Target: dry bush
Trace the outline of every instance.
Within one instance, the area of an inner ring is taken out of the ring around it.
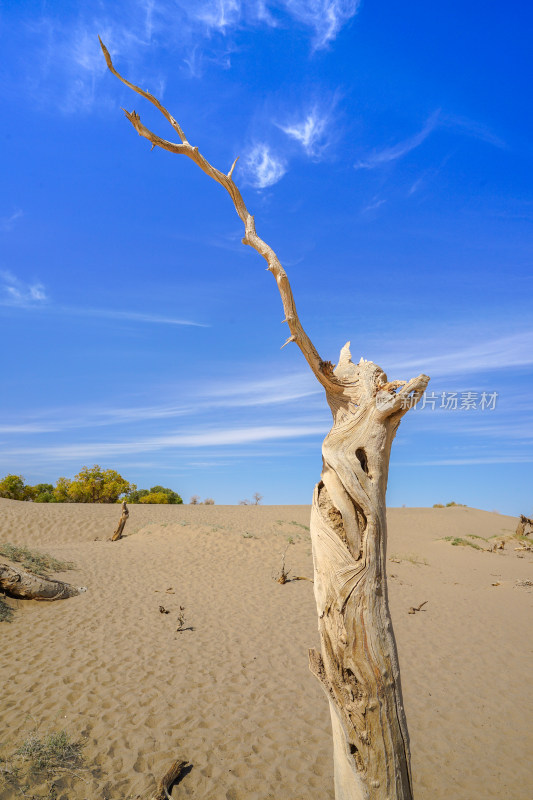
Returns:
[[[429,562],[425,558],[421,558],[416,554],[392,554],[389,558],[390,561],[396,563],[400,563],[405,561],[418,566],[423,565],[429,566]]]
[[[69,570],[76,569],[76,565],[72,562],[67,562],[61,561],[48,554],[33,550],[23,546],[18,547],[8,543],[0,544],[0,554],[12,561],[20,563],[22,567],[35,574],[45,576],[51,572],[61,572]]]
[[[13,614],[13,609],[6,601],[4,597],[0,597],[0,622],[11,622]]]

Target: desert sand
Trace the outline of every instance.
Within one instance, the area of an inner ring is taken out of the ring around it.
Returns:
[[[202,800],[334,800],[329,712],[326,697],[307,667],[307,649],[319,645],[312,583],[301,580],[280,585],[274,579],[290,538],[286,561],[293,575],[312,577],[308,506],[132,506],[123,541],[108,542],[120,515],[120,506],[32,504],[0,499],[0,541],[36,548],[77,564],[77,570],[56,575],[88,591],[71,599],[54,602],[9,601],[15,612],[11,622],[0,623],[0,758],[7,758],[32,731],[44,734],[65,729],[75,739],[83,739],[84,769],[57,777],[54,790],[39,776],[25,795],[0,776],[0,800],[28,797],[54,797],[58,800],[123,800],[150,797],[157,781],[177,757],[189,761],[193,768],[172,791],[172,797]],[[390,509],[387,567],[390,605],[399,654],[406,711],[410,734],[416,800],[531,800],[532,795],[532,653],[533,553],[518,553],[511,544],[495,554],[451,545],[443,536],[507,536],[515,531],[517,519],[464,507],[436,509]],[[184,605],[185,630],[177,632],[179,608]],[[426,601],[415,615],[407,610]]]

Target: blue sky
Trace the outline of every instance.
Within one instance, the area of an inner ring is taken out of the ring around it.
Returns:
[[[3,192],[0,197],[0,328],[3,342],[0,435],[0,474],[15,472],[33,483],[74,475],[85,463],[114,468],[143,488],[157,484],[231,504],[260,491],[266,503],[308,503],[321,468],[320,445],[331,419],[323,394],[294,344],[279,350],[287,335],[277,288],[259,256],[241,244],[242,228],[227,194],[188,160],[150,147],[124,118],[121,107],[140,112],[143,123],[167,139],[175,134],[162,116],[108,73],[96,36],[101,35],[122,74],[157,95],[212,164],[226,171],[240,155],[234,174],[260,234],[276,250],[289,275],[302,322],[322,357],[336,361],[341,346],[350,339],[354,356],[375,360],[393,380],[429,373],[435,400],[405,416],[392,449],[388,504],[427,505],[451,500],[506,513],[532,513],[533,353],[531,234],[533,218],[529,32],[532,14],[530,4],[356,2],[352,0],[152,0],[106,3],[32,2],[0,3]],[[458,409],[442,408],[442,393],[457,393]],[[495,407],[481,408],[482,393],[498,395]],[[474,393],[476,408],[460,408],[468,392]]]

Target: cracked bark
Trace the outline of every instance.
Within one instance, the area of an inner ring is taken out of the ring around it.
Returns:
[[[371,362],[362,360],[353,365],[347,344],[333,373],[345,385],[341,395],[326,395],[333,415],[333,427],[324,441],[322,479],[315,489],[310,524],[314,562],[314,586],[322,654],[310,650],[310,669],[320,681],[329,700],[333,728],[336,800],[410,800],[412,796],[409,741],[401,690],[399,665],[388,605],[385,562],[386,550],[386,508],[385,499],[391,446],[402,417],[421,397],[429,379],[424,374],[400,387],[398,382],[389,384],[382,370]]]
[[[180,143],[168,142],[145,127],[136,111],[124,113],[139,135],[156,147],[189,157],[200,169],[226,189],[244,226],[243,244],[253,247],[266,261],[277,282],[290,335],[284,345],[295,342],[324,390],[333,416],[333,426],[323,443],[323,472],[314,494],[310,524],[314,566],[314,587],[322,652],[310,651],[310,668],[322,684],[329,701],[333,728],[335,791],[336,800],[411,800],[412,792],[408,730],[403,707],[398,660],[388,605],[385,566],[386,540],[386,491],[391,444],[403,415],[420,400],[430,378],[422,374],[408,381],[389,382],[382,369],[368,360],[353,364],[348,343],[342,349],[338,365],[322,360],[300,323],[289,281],[274,251],[257,234],[254,222],[232,177],[236,159],[227,175],[214,167],[188,141],[180,125],[155,97],[123,78],[115,68],[106,47],[101,43],[108,68],[119,80],[158,108],[178,134]]]

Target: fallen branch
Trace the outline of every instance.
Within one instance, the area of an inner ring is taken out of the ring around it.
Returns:
[[[122,513],[120,518],[119,523],[110,541],[115,541],[121,539],[124,528],[127,520],[129,516],[129,512],[125,499],[122,503]]]
[[[417,612],[419,612],[428,601],[425,601],[422,603],[417,607],[410,607],[408,611],[409,614],[414,614]]]
[[[37,575],[22,569],[16,568],[4,563],[0,563],[0,589],[11,597],[40,600],[50,600],[63,599],[75,596],[86,591],[85,587],[76,587],[61,581]]]
[[[165,774],[160,780],[157,786],[156,793],[152,795],[151,800],[170,800],[169,789],[190,769],[191,765],[185,761],[176,760]]]

